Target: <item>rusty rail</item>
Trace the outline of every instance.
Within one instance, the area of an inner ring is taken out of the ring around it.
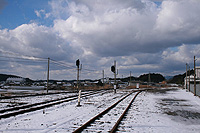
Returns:
[[[130,108],[132,104],[137,96],[141,91],[139,91],[134,97],[129,104],[123,113],[117,121],[116,123],[111,130],[110,133],[115,133],[116,132],[119,125],[126,114]]]
[[[137,92],[138,91],[132,91],[132,92],[128,94],[122,98],[112,105],[97,115],[92,118],[77,129],[74,131],[72,132],[75,133],[79,133],[83,131],[85,129],[92,123],[96,120],[104,115],[109,111],[112,109],[118,104],[122,101],[127,97],[133,93],[133,92]],[[140,93],[136,94],[138,95]]]

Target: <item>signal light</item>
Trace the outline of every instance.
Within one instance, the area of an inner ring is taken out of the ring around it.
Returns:
[[[115,72],[115,66],[111,66],[111,70],[114,74]]]
[[[76,65],[79,69],[80,63],[79,58],[77,61],[76,59]]]

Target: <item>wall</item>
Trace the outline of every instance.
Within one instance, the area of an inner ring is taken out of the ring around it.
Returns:
[[[200,96],[200,84],[198,83],[196,83],[196,95],[199,96]],[[190,90],[193,94],[194,92],[194,84],[190,84]],[[189,90],[189,86],[188,84],[188,88]]]

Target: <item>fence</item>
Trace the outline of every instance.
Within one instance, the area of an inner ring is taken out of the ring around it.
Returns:
[[[198,82],[196,83],[196,94],[197,96],[200,96],[200,84]],[[189,84],[187,88],[188,90],[194,94],[194,84],[190,83],[190,88],[189,88]],[[190,89],[190,90],[189,89]]]

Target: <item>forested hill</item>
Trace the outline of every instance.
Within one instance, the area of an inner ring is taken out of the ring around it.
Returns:
[[[144,74],[140,76],[139,76],[138,80],[146,82],[151,82],[158,83],[163,81],[166,79],[162,76],[164,75],[153,73],[149,73],[151,74]]]
[[[11,75],[4,74],[0,74],[0,81],[6,81],[7,78],[12,77],[21,78],[19,76]]]
[[[132,75],[131,80],[135,80],[140,81],[149,82],[149,78],[150,80],[150,82],[154,82],[156,83],[161,82],[165,80],[166,80],[163,75],[154,73],[149,73],[151,74],[145,74],[141,75],[138,77],[133,77]],[[183,84],[185,76],[186,76],[186,73],[182,74],[176,75],[174,77],[166,81],[169,83]],[[6,81],[7,78],[12,77],[20,78],[20,76],[13,75],[1,74],[0,75],[0,81]],[[128,81],[130,81],[130,77],[127,77],[120,80],[127,82]],[[190,75],[193,75],[194,74],[194,70],[191,70],[190,73]],[[27,78],[25,79],[29,81],[33,81]],[[189,72],[188,70],[188,74],[189,76]]]
[[[165,79],[163,75],[154,73],[149,73],[151,74],[145,74],[141,75],[138,77],[131,77],[131,80],[141,81],[145,82],[149,82],[149,79],[151,83],[152,82],[158,83],[164,81]],[[122,81],[126,81],[126,82],[130,81],[130,77],[126,77],[128,78],[123,78]]]
[[[173,78],[168,80],[169,84],[170,83],[183,84],[185,76],[186,76],[186,73],[183,74],[175,75]],[[194,75],[194,70],[190,70],[190,75]],[[187,73],[189,77],[189,70]]]

